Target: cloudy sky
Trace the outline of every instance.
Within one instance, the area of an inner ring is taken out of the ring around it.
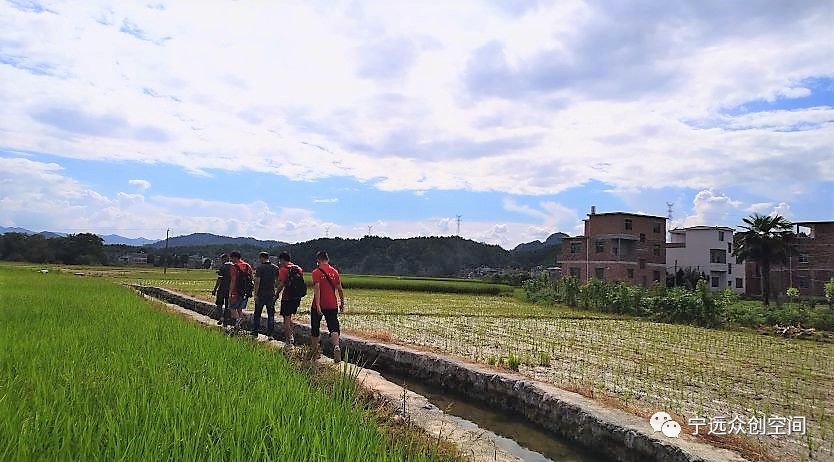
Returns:
[[[522,1],[355,1],[351,2],[233,1],[56,2],[32,0],[0,0],[0,226],[20,226],[35,230],[88,231],[154,238],[199,231],[297,241],[326,235],[353,237],[371,233],[393,237],[454,234],[456,215],[462,215],[462,236],[510,247],[560,231],[574,234],[591,205],[602,211],[628,211],[667,215],[667,202],[674,203],[673,225],[735,225],[749,213],[780,213],[794,220],[834,219],[834,3],[825,1]]]

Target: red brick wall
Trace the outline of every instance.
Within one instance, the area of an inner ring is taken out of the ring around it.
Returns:
[[[775,266],[771,270],[772,291],[784,299],[787,287],[797,287],[802,297],[824,297],[824,285],[834,274],[834,222],[827,223],[814,224],[814,238],[806,237],[800,237],[795,240],[796,252],[790,259],[789,264]],[[756,263],[748,262],[745,266],[748,284],[746,294],[753,296],[760,296],[762,292],[761,278],[756,272]],[[807,263],[800,263],[800,254],[807,255]]]
[[[603,269],[603,279],[607,281],[626,281],[649,287],[656,278],[664,285],[666,272],[665,263],[666,257],[665,248],[666,226],[665,219],[639,215],[617,214],[590,215],[585,221],[585,237],[564,239],[560,254],[557,259],[557,264],[562,267],[562,274],[567,275],[571,274],[571,268],[578,268],[580,281],[584,283],[590,277],[596,277],[598,267]],[[603,239],[603,252],[596,252],[596,241],[603,235],[625,235],[633,238],[619,240],[620,251],[615,255],[614,250],[618,242],[609,238]],[[580,250],[576,253],[571,253],[571,243],[580,243]],[[625,219],[631,219],[631,230],[625,230]],[[654,223],[659,224],[659,232],[654,232]],[[640,242],[640,233],[645,235],[645,242]],[[590,234],[590,250],[585,248]],[[644,268],[639,267],[641,259],[645,263]],[[633,276],[629,277],[629,269],[633,269]],[[653,250],[658,245],[658,254]]]

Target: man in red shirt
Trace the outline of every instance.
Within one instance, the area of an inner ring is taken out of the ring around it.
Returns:
[[[252,296],[253,284],[253,272],[252,268],[247,262],[242,259],[239,251],[234,251],[230,253],[232,264],[230,271],[230,278],[229,301],[228,305],[232,318],[235,319],[234,330],[240,330],[241,325],[243,318],[243,311],[248,303],[248,298]]]
[[[304,288],[295,286],[295,284],[304,284],[303,277],[303,269],[291,262],[291,255],[287,252],[281,252],[278,256],[279,263],[278,278],[278,282],[276,299],[279,293],[281,297],[280,310],[280,314],[283,318],[284,337],[285,343],[289,346],[294,346],[294,341],[292,315],[296,314],[300,305],[301,299],[304,294],[300,291],[307,292]],[[295,280],[290,281],[291,275]]]
[[[340,327],[338,319],[338,312],[344,312],[344,294],[338,271],[329,264],[329,257],[326,251],[318,251],[316,258],[317,267],[311,273],[314,286],[314,296],[311,311],[311,344],[314,357],[318,355],[319,349],[320,324],[323,316],[325,318],[327,326],[334,349],[334,361],[337,363],[341,361],[341,352],[339,344]],[[338,291],[338,303],[336,295]]]

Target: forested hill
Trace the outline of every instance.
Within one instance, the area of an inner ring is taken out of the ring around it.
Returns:
[[[450,276],[458,274],[464,269],[472,269],[483,266],[502,267],[510,265],[510,252],[496,245],[489,245],[456,237],[421,237],[405,239],[393,239],[381,237],[366,237],[358,240],[337,238],[331,239],[319,239],[290,245],[282,249],[290,252],[295,260],[304,267],[312,266],[316,252],[321,249],[325,249],[329,252],[334,263],[344,272],[359,274],[387,274],[425,276]]]
[[[41,263],[88,264],[120,264],[123,257],[130,259],[138,253],[145,253],[149,264],[160,266],[165,262],[170,266],[205,265],[204,257],[213,258],[221,253],[239,249],[248,261],[255,263],[258,251],[266,250],[273,255],[285,250],[291,253],[295,262],[308,269],[312,267],[316,251],[327,249],[334,264],[347,273],[416,276],[460,276],[487,267],[501,270],[514,269],[526,271],[533,267],[553,265],[560,247],[551,240],[535,245],[527,244],[511,251],[495,246],[457,237],[419,237],[404,239],[394,239],[382,237],[365,237],[361,239],[319,239],[290,245],[279,241],[260,241],[250,238],[236,238],[196,235],[187,236],[194,244],[186,245],[183,239],[166,250],[155,245],[137,246],[122,244],[106,245],[101,237],[87,233],[48,238],[41,234],[10,233],[0,234],[0,259]]]
[[[301,243],[266,246],[222,244],[180,246],[169,248],[170,252],[179,256],[188,255],[201,255],[211,257],[236,249],[240,250],[246,260],[254,262],[259,251],[265,250],[274,255],[285,250],[290,252],[295,262],[306,269],[312,268],[316,251],[324,249],[328,251],[334,264],[344,272],[358,274],[402,275],[415,276],[455,276],[482,267],[528,269],[538,265],[549,266],[554,264],[558,246],[549,246],[531,251],[508,251],[499,246],[486,244],[458,237],[419,237],[404,239],[394,239],[382,237],[365,237],[361,239],[345,239],[341,238],[317,239]],[[148,247],[107,246],[112,259],[119,253],[142,249],[152,256],[162,256],[163,249]]]

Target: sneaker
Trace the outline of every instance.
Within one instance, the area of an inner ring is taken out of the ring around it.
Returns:
[[[339,346],[335,346],[334,349],[334,362],[336,363],[340,363],[341,361],[341,350]]]

